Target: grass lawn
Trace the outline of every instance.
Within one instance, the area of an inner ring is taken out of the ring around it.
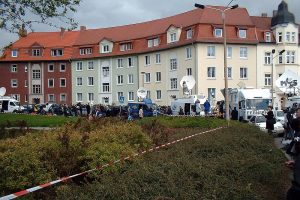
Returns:
[[[54,127],[61,126],[67,122],[71,121],[75,121],[79,118],[75,117],[53,116],[36,115],[18,114],[0,114],[0,126],[8,126],[13,127],[20,126],[20,123],[25,125],[25,123],[20,121],[25,121],[27,126],[30,127]]]

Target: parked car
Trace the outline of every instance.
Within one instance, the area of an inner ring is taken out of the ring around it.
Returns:
[[[266,120],[265,116],[261,115],[262,114],[258,114],[256,115],[252,115],[249,120],[249,123],[255,125],[259,127],[262,131],[267,132],[266,127]],[[281,121],[277,121],[274,125],[274,127],[273,134],[278,136],[279,135],[284,133],[284,129],[282,124],[279,122]]]
[[[32,104],[24,104],[23,106],[24,108],[23,113],[30,114],[34,112],[34,106],[36,105]]]

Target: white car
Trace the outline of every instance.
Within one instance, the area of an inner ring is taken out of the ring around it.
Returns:
[[[256,115],[254,115],[249,119],[249,123],[252,124],[253,124],[259,127],[262,131],[267,132],[266,125],[266,120],[265,116],[264,116],[260,114]],[[284,129],[282,123],[279,122],[281,121],[277,121],[275,125],[274,123],[274,127],[273,134],[276,135],[284,133]]]

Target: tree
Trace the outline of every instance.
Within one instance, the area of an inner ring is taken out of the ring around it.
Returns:
[[[26,30],[29,29],[33,32],[33,24],[46,24],[50,26],[59,28],[66,25],[71,30],[77,27],[77,24],[74,19],[68,16],[68,12],[76,12],[76,7],[79,6],[81,0],[0,0],[0,29],[9,31],[9,32],[21,34]],[[56,23],[58,19],[59,23]]]

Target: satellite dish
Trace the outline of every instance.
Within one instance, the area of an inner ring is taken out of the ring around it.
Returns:
[[[192,76],[185,76],[181,79],[180,84],[180,85],[183,89],[183,93],[186,95],[190,94],[190,90],[194,87],[196,82],[195,81],[194,77]]]
[[[146,98],[147,94],[147,90],[143,87],[140,87],[137,91],[137,96],[140,98]]]
[[[6,88],[5,87],[1,87],[0,90],[0,96],[4,96],[6,92]]]

